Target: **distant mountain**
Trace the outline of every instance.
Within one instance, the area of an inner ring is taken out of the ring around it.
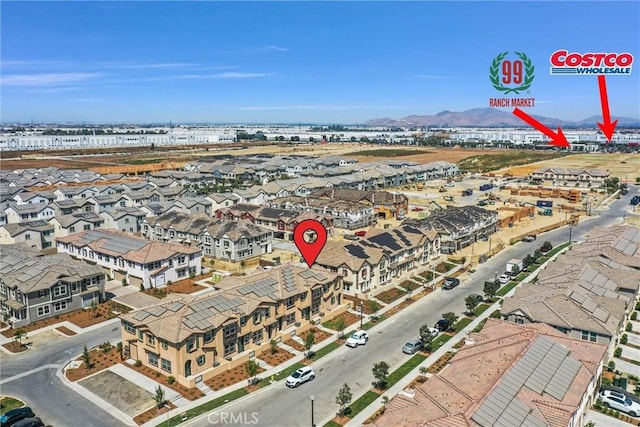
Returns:
[[[440,127],[524,127],[529,126],[510,112],[492,108],[477,108],[459,112],[443,111],[433,115],[412,115],[397,120],[387,118],[375,119],[365,123],[369,126],[395,126],[402,127],[417,126]],[[583,126],[596,127],[596,122],[602,121],[602,116],[594,116],[579,122],[570,122],[543,116],[531,115],[537,120],[548,126],[579,127]],[[640,126],[640,120],[631,118],[619,117],[619,126]]]

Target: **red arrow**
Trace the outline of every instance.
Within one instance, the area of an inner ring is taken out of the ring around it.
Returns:
[[[518,108],[514,108],[513,114],[550,138],[551,138],[549,145],[557,146],[562,147],[569,147],[569,144],[560,127],[558,127],[557,133],[555,133],[543,124],[527,114],[523,111]]]
[[[596,123],[600,128],[607,139],[607,144],[611,139],[615,130],[618,121],[617,119],[613,122],[611,122],[610,112],[609,108],[606,85],[605,76],[603,75],[599,75],[598,80],[600,95],[604,123]]]

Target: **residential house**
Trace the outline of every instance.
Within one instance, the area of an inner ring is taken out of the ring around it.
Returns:
[[[104,221],[103,228],[108,229],[117,230],[122,232],[137,233],[141,232],[142,224],[147,215],[145,211],[136,207],[117,207],[101,212],[100,215]]]
[[[384,413],[373,421],[372,426],[483,426],[577,427],[585,425],[587,412],[595,401],[606,349],[603,345],[570,338],[550,327],[542,324],[518,325],[490,318],[480,332],[472,332],[445,368],[414,388],[402,391],[392,398],[386,406]]]
[[[52,191],[32,192],[24,191],[16,194],[13,198],[18,205],[29,204],[47,204],[51,203],[55,200],[55,196]]]
[[[86,199],[94,205],[95,212],[99,214],[105,211],[116,208],[120,208],[129,206],[129,199],[126,198],[124,194],[120,193],[116,193],[114,194],[101,194],[89,197],[90,198]]]
[[[196,247],[190,247],[175,243],[167,243],[151,241],[117,232],[105,230],[90,230],[63,237],[57,239],[58,253],[68,253],[73,257],[95,263],[104,268],[112,279],[123,280],[132,285],[147,288],[164,286],[170,282],[201,274],[201,250]]]
[[[337,188],[326,188],[315,192],[310,195],[308,199],[331,200],[339,200],[362,203],[368,206],[373,206],[376,217],[380,219],[390,219],[407,214],[409,209],[408,199],[406,195],[396,192],[392,193],[384,191],[368,191]]]
[[[55,216],[55,209],[47,203],[19,204],[15,203],[4,209],[7,223],[15,223],[37,220],[49,220]]]
[[[586,253],[580,249],[581,244],[574,244],[575,249],[562,254],[537,275],[537,282],[522,284],[511,297],[505,299],[501,309],[502,318],[519,324],[536,323],[546,323],[573,338],[599,343],[608,346],[610,357],[613,353],[616,337],[623,331],[630,314],[634,309],[640,286],[640,269],[620,264],[602,255],[602,249],[594,250],[593,245],[589,245],[590,253]],[[630,227],[616,227],[608,230],[609,236],[617,237],[609,247],[625,256],[640,262],[640,230]]]
[[[85,212],[96,212],[96,202],[92,197],[88,199],[67,199],[54,201],[50,206],[54,209],[55,216],[64,215],[68,215],[76,213]]]
[[[51,219],[49,222],[54,228],[54,232],[56,239],[62,237],[82,231],[100,228],[104,225],[104,218],[95,212],[81,212],[68,215],[61,215]]]
[[[609,171],[598,169],[582,169],[560,168],[540,168],[531,173],[531,180],[550,181],[559,185],[568,186],[585,187],[598,188],[604,185],[604,181],[610,177]]]
[[[342,303],[342,280],[340,276],[316,269],[289,265],[283,265],[268,271],[261,270],[248,276],[228,276],[215,285],[217,289],[197,296],[174,294],[157,305],[133,311],[122,316],[121,330],[125,353],[131,358],[141,361],[146,366],[162,374],[175,377],[179,384],[190,387],[232,368],[243,364],[252,357],[270,349],[270,339],[285,340],[308,329],[315,321],[327,320],[344,311],[345,307]]]
[[[8,245],[2,244],[0,248],[0,257],[2,261],[0,268],[0,310],[15,329],[36,321],[45,319],[76,310],[89,307],[94,300],[97,304],[105,300],[105,275],[100,267],[72,259],[69,255],[64,254],[46,255],[23,244]]]
[[[55,247],[54,227],[45,220],[36,220],[17,223],[3,224],[0,228],[0,244],[5,245],[17,243],[24,243],[28,246],[39,250],[48,249]]]
[[[441,249],[443,253],[448,254],[453,253],[479,240],[496,232],[498,224],[498,215],[496,211],[489,210],[474,206],[464,206],[460,207],[449,206],[445,209],[434,210],[427,218],[418,220],[406,220],[405,223],[417,228],[436,231],[440,234],[442,242]]]
[[[363,203],[355,201],[347,201],[339,199],[328,199],[308,197],[290,196],[285,197],[273,200],[267,203],[271,208],[299,212],[312,212],[318,215],[322,215],[332,219],[333,225],[337,228],[341,228],[351,230],[370,226],[376,223],[377,221],[373,206]]]
[[[53,191],[57,200],[88,198],[94,196],[98,194],[98,190],[93,186],[62,186]]]

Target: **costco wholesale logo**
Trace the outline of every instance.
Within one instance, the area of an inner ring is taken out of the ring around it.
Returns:
[[[582,54],[578,53],[570,53],[566,50],[557,50],[550,56],[550,75],[630,75],[632,70],[632,66],[634,59],[633,55],[629,53],[586,53]]]

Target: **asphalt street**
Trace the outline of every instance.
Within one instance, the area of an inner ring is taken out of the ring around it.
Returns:
[[[541,234],[535,243],[518,243],[476,267],[475,274],[463,279],[461,285],[450,291],[438,291],[420,300],[394,316],[393,320],[382,323],[370,331],[371,339],[365,347],[354,349],[340,348],[313,366],[318,374],[314,381],[292,390],[281,384],[265,389],[218,410],[207,420],[207,415],[189,424],[198,426],[221,424],[223,413],[246,414],[244,420],[253,420],[252,414],[257,412],[258,425],[265,426],[287,425],[296,426],[310,424],[310,396],[314,394],[315,419],[316,423],[336,412],[335,396],[340,386],[346,382],[350,385],[355,399],[371,387],[372,378],[371,369],[373,363],[383,360],[391,365],[392,370],[410,357],[401,353],[401,347],[408,339],[417,338],[419,325],[426,323],[432,326],[444,312],[453,311],[460,315],[465,309],[464,298],[471,293],[482,293],[483,283],[503,271],[507,260],[524,257],[548,239],[554,246],[569,239],[568,227]],[[68,360],[80,354],[84,346],[91,347],[120,338],[119,325],[113,323],[79,335],[42,342],[39,347],[17,355],[0,354],[0,385],[3,393],[14,395],[25,400],[45,422],[56,427],[97,426],[118,426],[122,424],[107,412],[64,385],[55,375],[57,367],[41,368],[47,365],[63,366]],[[573,240],[580,240],[592,227],[610,225],[619,222],[625,210],[629,210],[629,199],[638,192],[633,185],[629,195],[613,202],[608,210],[594,211],[594,215],[573,228]]]
[[[569,240],[569,227],[563,227],[538,236],[537,242],[529,243],[521,242],[509,247],[484,263],[477,266],[475,273],[463,279],[461,285],[449,291],[439,290],[419,300],[394,316],[392,320],[383,322],[370,330],[371,337],[366,346],[352,349],[345,346],[331,353],[313,366],[316,372],[315,380],[302,385],[296,389],[288,389],[283,382],[252,394],[192,421],[188,426],[207,426],[221,424],[222,419],[227,421],[224,425],[247,425],[246,420],[256,420],[258,426],[302,426],[311,424],[311,396],[314,395],[314,420],[316,424],[335,414],[338,408],[335,402],[335,396],[342,385],[348,382],[355,400],[371,388],[373,379],[371,370],[374,363],[385,360],[391,367],[390,371],[411,357],[400,352],[406,340],[417,338],[420,325],[427,324],[431,326],[446,312],[453,311],[460,316],[466,309],[463,298],[472,293],[482,294],[485,280],[492,280],[497,272],[501,275],[508,260],[515,258],[522,258],[531,253],[547,239],[555,246]],[[632,190],[629,195],[613,202],[610,207],[594,214],[572,229],[572,241],[583,239],[585,234],[594,227],[620,223],[624,208],[628,208],[630,197],[637,192]],[[231,420],[244,420],[235,423]]]

